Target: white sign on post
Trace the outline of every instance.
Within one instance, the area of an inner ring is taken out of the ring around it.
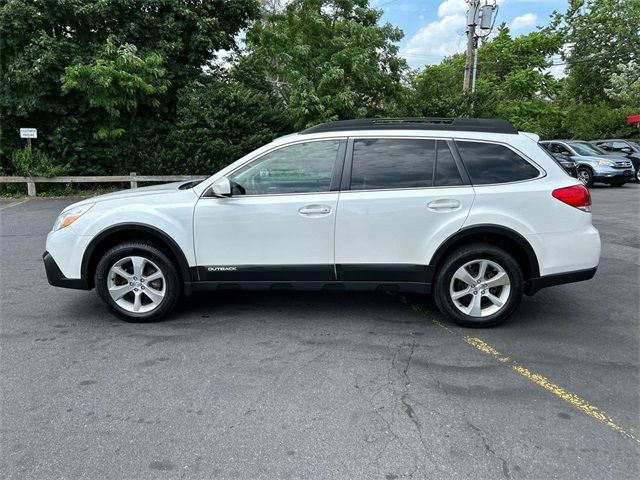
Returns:
[[[37,129],[35,128],[20,128],[20,138],[27,138],[25,139],[37,138]]]

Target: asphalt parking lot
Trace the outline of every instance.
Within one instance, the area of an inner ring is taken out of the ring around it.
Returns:
[[[0,389],[0,477],[6,479],[97,478],[382,479],[420,478],[519,479],[632,479],[640,476],[639,354],[640,350],[640,185],[630,183],[622,188],[597,187],[592,190],[594,222],[602,234],[603,248],[600,269],[592,281],[544,290],[527,299],[508,323],[490,330],[463,330],[444,321],[428,297],[414,296],[400,298],[384,294],[310,293],[220,293],[192,296],[169,321],[153,324],[127,324],[109,316],[94,292],[58,289],[48,286],[41,259],[46,234],[58,213],[71,199],[0,200]]]

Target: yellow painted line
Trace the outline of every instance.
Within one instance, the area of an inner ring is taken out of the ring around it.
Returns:
[[[421,307],[410,303],[406,297],[400,296],[399,298],[401,302],[409,306],[416,312],[430,319],[432,323],[440,327],[450,333],[461,338],[468,344],[480,351],[496,359],[499,363],[503,364],[530,381],[555,395],[572,406],[624,436],[640,444],[640,438],[634,431],[625,429],[618,424],[605,412],[573,393],[567,391],[563,388],[553,383],[541,374],[534,372],[512,360],[479,338],[470,336],[463,335],[437,320],[428,316]]]

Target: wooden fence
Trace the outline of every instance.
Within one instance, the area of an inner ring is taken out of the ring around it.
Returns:
[[[166,182],[181,181],[200,180],[208,177],[203,176],[181,175],[158,175],[154,176],[144,175],[137,175],[136,172],[132,172],[128,175],[114,176],[72,176],[38,177],[8,176],[0,176],[0,183],[27,183],[28,196],[32,197],[36,195],[36,183],[105,183],[126,182],[130,182],[130,188],[137,188],[139,182]]]

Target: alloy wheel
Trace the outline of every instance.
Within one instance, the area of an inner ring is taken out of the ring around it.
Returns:
[[[164,273],[155,263],[148,259],[140,256],[127,256],[117,261],[109,270],[107,281],[108,292],[115,303],[128,312],[137,313],[146,313],[154,310],[163,302],[166,291],[166,281]]]
[[[578,171],[578,178],[582,183],[586,185],[589,183],[590,177],[589,172],[583,169]]]
[[[501,310],[508,301],[511,288],[511,283],[509,277],[504,268],[494,261],[485,259],[478,259],[466,263],[458,268],[451,279],[449,293],[454,306],[462,313],[473,317],[486,317],[494,314]]]

